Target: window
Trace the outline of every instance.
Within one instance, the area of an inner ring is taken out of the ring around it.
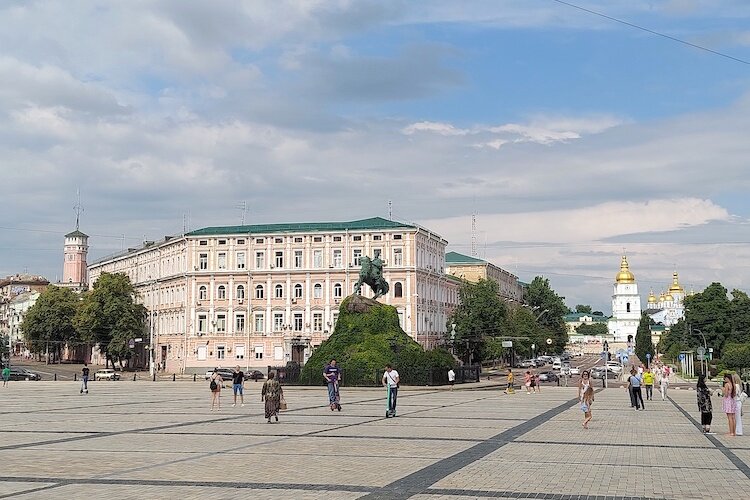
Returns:
[[[303,238],[301,237],[295,237],[294,240],[295,243],[301,243],[303,242]]]
[[[313,298],[316,299],[321,299],[322,297],[322,286],[320,283],[316,283],[313,288]]]
[[[353,241],[362,241],[362,236],[360,235],[357,235],[353,236]]]
[[[403,249],[399,248],[397,248],[393,250],[393,265],[396,266],[402,266],[403,264]]]
[[[277,284],[274,289],[274,297],[278,299],[283,298],[284,296],[283,290],[283,286],[281,284]]]
[[[338,268],[344,267],[342,265],[342,250],[338,249],[339,250],[333,250],[333,267]]]
[[[303,286],[300,284],[295,284],[294,287],[294,298],[297,299],[301,299],[303,296]]]
[[[354,249],[353,252],[353,258],[352,262],[354,266],[360,266],[361,264],[362,249]]]
[[[200,286],[198,292],[198,299],[201,300],[207,300],[207,287],[205,286]]]
[[[258,299],[263,299],[264,297],[264,289],[263,285],[256,285],[255,290],[255,298]]]
[[[255,257],[255,268],[258,269],[263,269],[265,266],[265,253],[261,251],[260,252],[256,252]]]
[[[256,313],[254,317],[254,320],[255,332],[264,332],[264,313]]]
[[[245,269],[246,267],[246,256],[245,252],[238,252],[236,255],[236,261],[237,269]]]
[[[208,254],[203,253],[199,255],[199,269],[202,270],[206,270],[208,266]]]
[[[240,333],[244,333],[245,329],[245,315],[243,314],[236,314],[235,319],[235,332]]]
[[[217,332],[222,333],[226,332],[226,314],[217,314],[216,319],[216,330]]]
[[[403,286],[401,282],[396,282],[394,286],[394,297],[398,298],[403,297]]]
[[[318,243],[322,242],[322,237],[314,237],[313,240],[314,242]]]
[[[284,323],[284,317],[283,313],[274,313],[274,323],[273,328],[274,326],[274,331],[280,331],[283,329]]]
[[[377,248],[373,250],[373,258],[378,258],[382,257],[382,249],[378,248]]]
[[[235,345],[235,355],[236,359],[244,359],[245,353],[245,346],[243,345]]]
[[[334,294],[334,298],[338,298],[337,299],[342,297],[342,290],[343,292],[342,286],[340,283],[336,283],[333,288]]]
[[[255,354],[255,359],[262,359],[263,357],[263,346],[255,346],[254,350]]]
[[[297,268],[302,268],[303,266],[303,254],[302,250],[295,250],[294,253],[294,267]]]
[[[313,253],[313,267],[316,268],[322,268],[323,266],[323,251],[321,250],[314,250]]]
[[[197,351],[197,360],[202,361],[207,359],[207,350],[206,346],[200,346],[196,349]]]
[[[199,243],[200,246],[206,246],[208,245],[208,241],[206,240],[200,240]]]
[[[238,245],[244,245],[246,243],[245,239],[238,239],[237,242]]]
[[[284,257],[283,256],[283,251],[276,251],[275,254],[275,267],[279,268],[283,268]]]
[[[226,299],[226,287],[223,285],[219,285],[217,289],[217,299]]]
[[[203,314],[199,315],[198,316],[198,332],[201,333],[206,333],[207,329],[206,330],[207,322],[207,315]]]
[[[332,327],[335,328],[335,326],[338,320],[338,316],[339,314],[338,312],[334,312],[332,315]]]
[[[626,312],[631,312],[631,305],[628,301],[628,303],[626,303]]]
[[[300,313],[294,313],[293,318],[293,327],[294,331],[302,331],[303,327],[303,315],[300,311]]]
[[[219,239],[218,242],[219,245],[226,245],[227,241],[226,239]]]
[[[277,360],[283,360],[284,358],[284,354],[283,347],[281,346],[275,346],[274,349],[274,359]]]
[[[283,243],[283,238],[275,238],[275,243]]]
[[[400,234],[395,234],[394,236],[393,234],[393,239],[396,240],[400,240],[402,239],[402,235]]]
[[[255,241],[256,244],[264,244],[264,238],[256,238]]]
[[[374,235],[373,238],[374,241],[378,241],[382,240],[382,235]]]
[[[340,242],[342,241],[342,237],[340,236],[334,236],[333,239],[334,242]]]
[[[323,314],[321,313],[313,313],[313,331],[319,332],[322,331],[323,327]]]
[[[223,252],[218,254],[218,259],[217,263],[218,265],[218,269],[223,270],[221,269],[226,269],[226,253]]]
[[[218,345],[217,348],[217,359],[225,359],[225,346],[221,345]]]
[[[238,285],[236,291],[236,298],[239,299],[244,299],[245,297],[245,289],[243,285]]]

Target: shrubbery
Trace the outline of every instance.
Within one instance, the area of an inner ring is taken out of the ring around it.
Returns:
[[[402,383],[410,385],[426,385],[429,381],[430,371],[435,368],[446,369],[454,364],[454,359],[447,351],[440,349],[426,351],[400,328],[398,315],[394,307],[383,304],[373,305],[367,313],[350,313],[347,308],[348,301],[353,300],[353,295],[345,299],[341,305],[339,317],[333,334],[318,347],[306,363],[300,376],[300,383],[306,385],[320,385],[324,383],[322,375],[323,368],[334,357],[343,370],[343,384],[348,386],[379,385],[385,364],[391,364],[399,373]]]

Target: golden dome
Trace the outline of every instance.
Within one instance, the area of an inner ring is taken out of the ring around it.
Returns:
[[[651,290],[648,297],[648,302],[649,304],[656,303],[657,301],[657,299],[652,290]]]
[[[623,255],[621,262],[621,267],[619,272],[616,277],[616,283],[635,283],[635,277],[629,269],[629,265],[627,261],[626,256]]]
[[[684,294],[684,290],[679,283],[678,278],[678,273],[674,271],[673,276],[673,280],[672,284],[669,289],[669,293],[673,293]]]
[[[659,302],[664,302],[665,300],[665,294],[663,293],[661,293],[659,297]]]
[[[665,301],[670,302],[674,301],[674,297],[669,293],[668,292],[665,296]]]

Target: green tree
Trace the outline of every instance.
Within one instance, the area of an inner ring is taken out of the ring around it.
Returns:
[[[684,301],[686,311],[685,318],[686,322],[689,326],[684,335],[683,343],[686,347],[691,348],[703,345],[703,341],[697,330],[701,331],[705,336],[707,344],[715,349],[715,355],[720,353],[723,347],[731,337],[733,329],[732,316],[732,304],[727,295],[727,290],[719,283],[714,282],[701,293],[686,297]]]
[[[503,331],[503,335],[509,337],[517,337],[513,339],[513,347],[516,354],[521,356],[526,357],[531,355],[531,345],[536,344],[536,353],[553,352],[546,343],[545,329],[536,321],[536,317],[533,311],[529,308],[523,307],[508,309],[504,323]],[[493,358],[498,358],[505,354],[505,350],[499,349],[500,354],[499,356],[497,347]]]
[[[68,288],[48,286],[40,295],[34,305],[29,308],[20,327],[30,351],[36,353],[52,353],[54,359],[60,359],[61,352],[66,343],[76,342],[80,340],[77,329],[74,324],[74,318],[79,305],[79,297]]]
[[[563,316],[569,312],[569,308],[565,305],[563,297],[558,296],[549,284],[549,280],[541,277],[535,277],[528,287],[526,299],[531,308],[537,315],[537,321],[545,331],[545,342],[547,337],[552,339],[552,343],[549,347],[552,352],[562,352],[568,341],[567,331],[564,323]]]
[[[744,368],[750,368],[750,343],[727,343],[724,348],[721,360],[728,369],[740,370]]]
[[[592,307],[589,305],[585,305],[579,304],[575,306],[575,312],[578,313],[586,313],[591,314],[592,312]]]
[[[587,323],[579,325],[576,329],[577,334],[585,335],[598,336],[608,335],[609,331],[606,323]]]
[[[687,327],[686,323],[682,318],[679,321],[670,327],[669,331],[663,334],[660,338],[657,350],[669,360],[676,361],[681,351],[686,350],[688,346],[687,341]]]
[[[493,280],[480,279],[477,283],[463,281],[459,290],[459,305],[448,319],[447,328],[449,341],[453,325],[455,325],[455,351],[458,356],[466,360],[479,361],[489,356],[487,349],[487,338],[498,336],[503,333],[504,320],[507,312],[506,307],[498,293],[498,284]]]
[[[730,315],[732,328],[731,341],[739,343],[750,343],[750,297],[744,292],[736,289],[732,291],[732,299],[730,305]]]
[[[654,323],[650,316],[644,311],[641,317],[635,338],[635,354],[643,364],[647,362],[647,354],[653,357],[655,353],[655,349],[652,340],[650,326]]]
[[[91,291],[87,292],[76,316],[75,322],[84,338],[90,342],[98,344],[100,349],[105,353],[108,365],[111,360],[113,366],[116,360],[122,364],[122,360],[130,358],[133,353],[128,344],[130,339],[142,336],[145,330],[146,308],[135,301],[136,292],[128,277],[123,274],[102,273]]]

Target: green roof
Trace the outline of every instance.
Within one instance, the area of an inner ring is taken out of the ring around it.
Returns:
[[[395,229],[399,228],[410,229],[416,229],[416,226],[389,220],[378,217],[346,222],[287,223],[207,227],[190,232],[185,236],[204,236],[234,234],[259,234],[282,233],[307,232],[356,231],[362,230]]]
[[[460,254],[456,252],[447,252],[445,256],[445,262],[448,264],[487,264],[487,262],[481,259]]]
[[[87,237],[89,236],[77,229],[76,230],[65,235],[66,238],[75,237]]]

